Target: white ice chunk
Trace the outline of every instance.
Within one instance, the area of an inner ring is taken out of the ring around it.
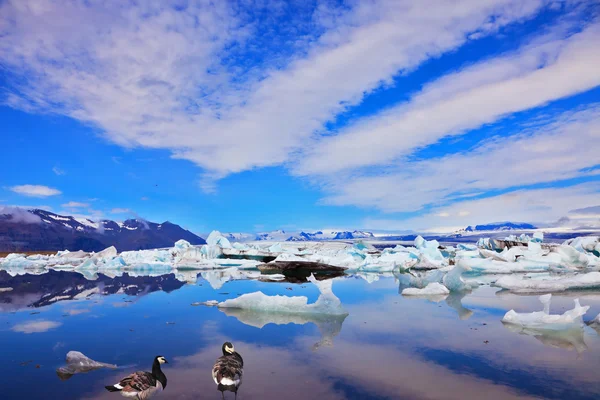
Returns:
[[[424,289],[414,288],[407,288],[402,291],[402,295],[407,296],[427,296],[446,295],[451,292],[443,285],[439,283],[435,282],[428,284]]]
[[[520,258],[515,262],[507,262],[490,259],[476,258],[461,258],[456,260],[456,265],[459,265],[466,269],[471,268],[475,273],[488,274],[509,274],[517,272],[541,272],[546,271],[550,268],[550,264],[546,262],[524,260]]]
[[[180,250],[186,249],[190,247],[191,247],[191,245],[188,241],[181,239],[177,241],[176,241],[174,245],[174,248]]]
[[[202,302],[197,302],[190,304],[193,306],[197,306],[202,305],[211,307],[216,306],[219,304],[219,301],[215,300],[210,300]]]
[[[508,311],[502,319],[503,322],[531,329],[564,330],[571,329],[576,326],[583,326],[583,322],[582,317],[590,307],[588,306],[581,306],[578,299],[574,300],[575,305],[573,309],[567,311],[561,315],[557,314],[549,314],[549,310],[551,298],[551,294],[540,296],[540,300],[544,306],[544,310],[530,313],[518,313],[513,310]]]
[[[470,270],[468,266],[460,265],[455,265],[444,277],[442,281],[445,287],[454,292],[469,290],[471,289],[471,286],[462,278],[462,274],[468,270]]]
[[[67,365],[60,367],[56,370],[57,374],[61,380],[66,380],[79,373],[86,373],[95,370],[105,368],[112,369],[116,369],[117,365],[98,362],[93,360],[84,355],[83,353],[75,351],[68,351],[66,358]]]
[[[208,246],[218,246],[222,248],[232,248],[232,247],[228,239],[223,236],[220,232],[215,230],[210,233],[206,240]]]
[[[600,256],[600,237],[589,236],[585,237],[578,237],[565,241],[562,245],[568,245],[583,253],[596,253],[596,256]]]
[[[234,299],[225,300],[218,305],[219,308],[229,308],[251,310],[272,313],[299,314],[313,314],[344,315],[348,314],[342,305],[340,300],[333,294],[332,289],[333,280],[318,281],[312,275],[307,279],[317,286],[321,294],[315,303],[308,304],[308,298],[304,296],[296,296],[292,297],[276,295],[274,296],[268,296],[261,292],[257,292],[246,294]]]
[[[555,292],[559,292],[574,289],[578,290],[585,289],[600,288],[600,272],[589,272],[589,273],[566,276],[547,276],[539,278],[529,279],[524,279],[518,276],[506,276],[502,277],[496,281],[496,286],[518,293]]]

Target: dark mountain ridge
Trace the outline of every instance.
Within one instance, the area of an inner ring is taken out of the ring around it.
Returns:
[[[11,214],[0,214],[0,251],[39,251],[70,250],[99,251],[114,245],[118,251],[123,251],[170,247],[179,239],[183,239],[195,245],[205,243],[204,239],[177,225],[167,221],[161,224],[138,219],[129,219],[121,223],[110,220],[103,220],[96,222],[83,218],[59,215],[45,210],[35,209],[20,211],[30,213],[25,220],[21,214],[18,218]]]

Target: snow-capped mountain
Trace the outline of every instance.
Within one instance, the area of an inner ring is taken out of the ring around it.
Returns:
[[[479,225],[472,226],[468,226],[465,230],[466,232],[485,231],[498,231],[521,230],[528,230],[537,229],[537,227],[531,224],[527,223],[498,222],[500,223],[494,223]]]
[[[370,238],[374,237],[373,233],[369,232],[360,231],[354,230],[356,231],[319,231],[312,233],[304,232],[300,232],[299,234],[290,236],[286,241],[308,241],[331,240],[346,240],[355,239]]]
[[[225,233],[222,235],[231,241],[243,242],[244,241],[314,241],[333,240],[344,240],[368,238],[372,238],[374,237],[373,233],[355,230],[356,231],[324,231],[322,230],[314,232],[287,232],[283,230],[276,230],[276,231],[257,233],[258,234],[240,233]]]
[[[223,233],[222,235],[227,238],[230,242],[239,242],[252,241],[256,240],[256,236],[255,234],[245,233]]]
[[[71,250],[98,251],[113,245],[120,251],[168,247],[181,238],[193,244],[205,244],[204,239],[177,225],[167,221],[160,224],[139,219],[131,219],[121,222],[109,220],[103,220],[96,222],[88,219],[70,216],[65,216],[38,209],[29,210],[19,209],[18,212],[0,214],[0,251],[36,251]]]

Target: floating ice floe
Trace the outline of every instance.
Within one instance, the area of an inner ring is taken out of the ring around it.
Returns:
[[[66,380],[72,377],[74,374],[85,373],[95,370],[105,368],[112,369],[116,369],[117,365],[98,362],[93,360],[84,355],[83,353],[75,351],[68,351],[66,358],[66,365],[57,369],[56,372],[58,376],[61,380]]]
[[[518,293],[560,292],[568,290],[575,290],[600,288],[600,272],[596,272],[583,273],[566,276],[547,276],[535,277],[528,279],[524,279],[519,276],[505,276],[498,279],[494,285]]]
[[[402,291],[402,296],[434,296],[447,295],[451,292],[445,286],[439,283],[436,282],[428,284],[425,288],[419,289],[421,288],[407,288]]]
[[[212,307],[216,306],[220,303],[216,300],[207,300],[209,301],[199,302],[195,302],[190,305],[195,306],[197,306],[202,305]]]
[[[549,314],[551,298],[552,294],[547,294],[539,297],[540,301],[544,307],[543,311],[528,313],[518,313],[513,310],[508,311],[503,318],[502,322],[511,324],[526,328],[533,329],[558,330],[566,330],[584,326],[582,317],[590,307],[588,306],[581,306],[578,299],[574,300],[575,305],[573,309],[569,310],[562,314]]]
[[[347,315],[346,311],[343,307],[340,300],[332,293],[332,286],[333,280],[317,281],[313,274],[307,279],[317,286],[320,292],[320,296],[315,303],[308,304],[308,298],[304,296],[296,296],[292,297],[276,295],[272,296],[265,295],[261,291],[242,295],[238,298],[226,300],[218,304],[218,308],[227,308],[253,310],[258,311],[276,313],[299,314],[316,314],[339,315]]]

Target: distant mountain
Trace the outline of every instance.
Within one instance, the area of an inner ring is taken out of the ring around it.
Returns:
[[[256,235],[254,240],[261,241],[285,241],[289,235],[283,230],[275,230],[277,231],[259,233],[257,234]]]
[[[292,232],[287,232],[283,230],[276,230],[276,231],[257,233],[258,234],[240,233],[223,233],[224,237],[233,242],[256,241],[312,241],[335,240],[345,240],[367,238],[372,238],[374,237],[373,233],[355,230],[353,231],[326,231],[306,232],[302,231],[298,233]]]
[[[173,246],[176,240],[183,239],[193,244],[205,244],[204,239],[177,225],[167,221],[161,224],[138,219],[131,219],[121,222],[106,220],[95,222],[88,219],[55,214],[44,210],[35,209],[33,210],[21,210],[19,215],[11,213],[5,214],[0,214],[0,251],[37,251],[70,250],[99,251],[113,245],[120,251],[147,249]],[[23,213],[28,213],[25,219]]]
[[[465,230],[466,232],[487,231],[498,231],[521,230],[528,230],[537,229],[537,227],[531,224],[527,223],[520,223],[504,222],[499,223],[495,223],[480,225],[472,226],[468,226]]]
[[[367,238],[372,238],[374,237],[373,233],[360,231],[354,230],[356,231],[330,231],[326,232],[322,231],[318,231],[313,233],[301,232],[297,235],[291,236],[285,240],[290,241],[308,241],[331,240],[345,240]]]
[[[251,241],[256,240],[256,236],[255,234],[245,233],[223,233],[222,235],[227,238],[230,242],[238,242]]]

